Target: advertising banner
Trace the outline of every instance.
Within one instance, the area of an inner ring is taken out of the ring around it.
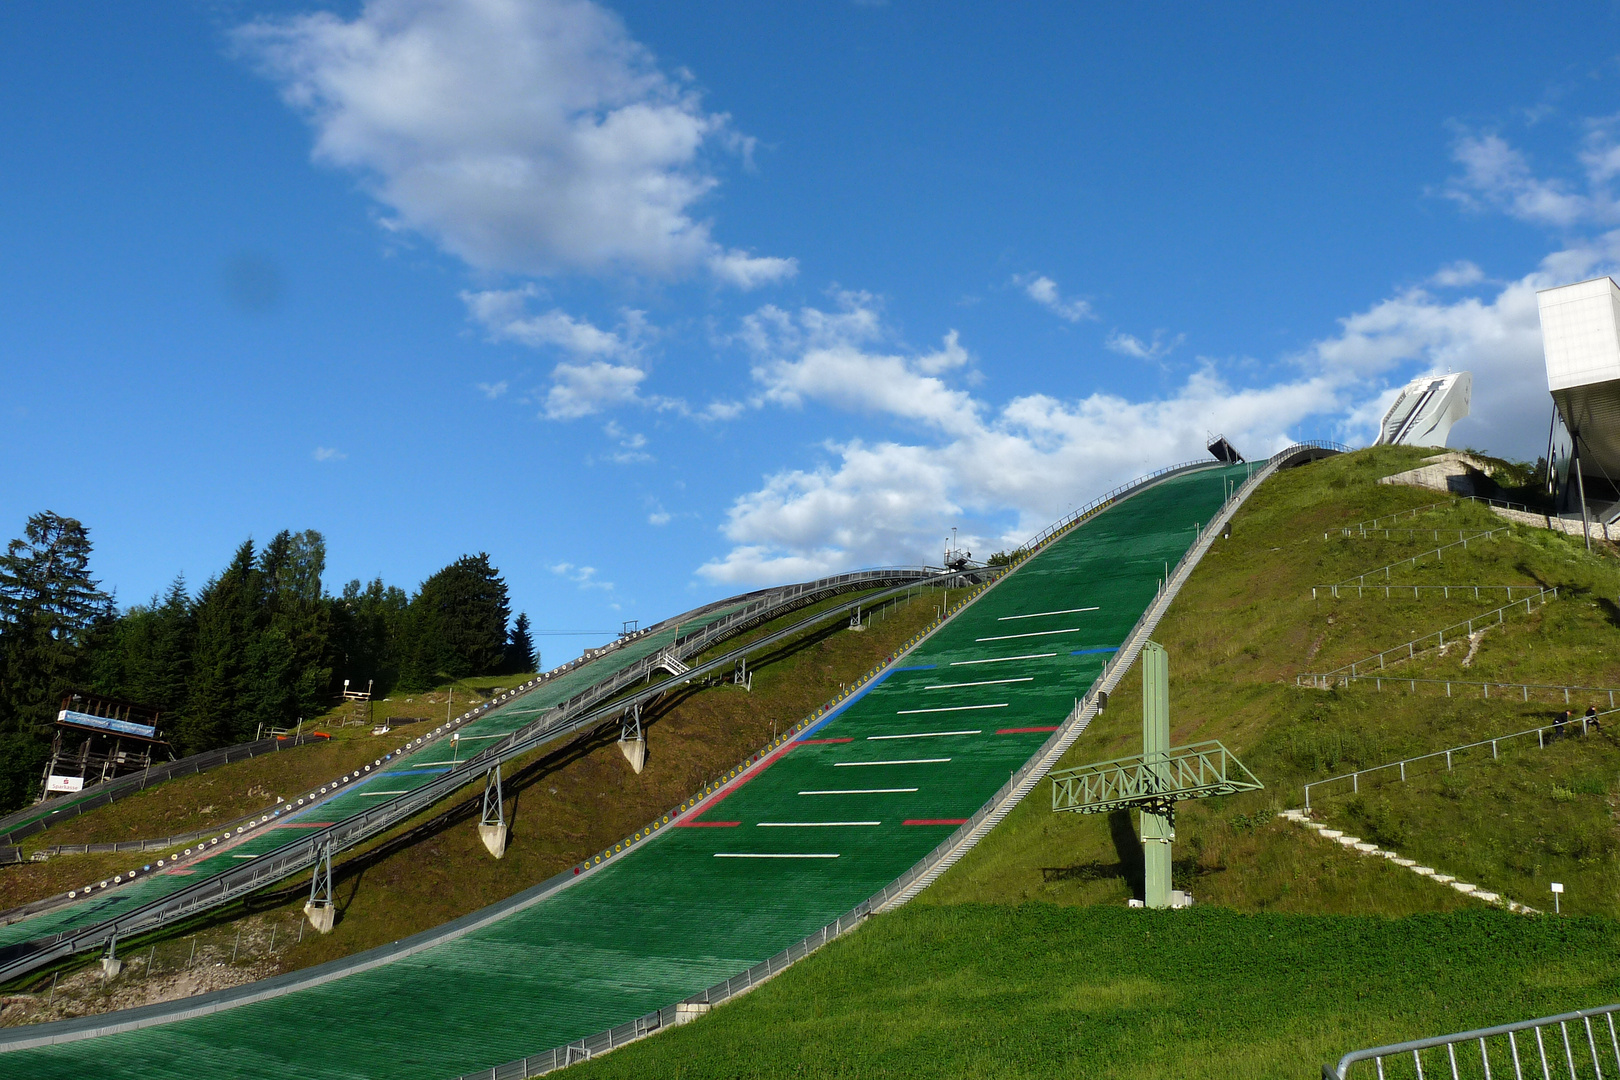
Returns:
[[[83,727],[90,727],[117,733],[153,738],[156,730],[154,726],[87,714],[65,709],[59,712],[57,723],[69,723]]]
[[[50,775],[45,789],[50,792],[77,793],[83,789],[84,781],[83,777]]]

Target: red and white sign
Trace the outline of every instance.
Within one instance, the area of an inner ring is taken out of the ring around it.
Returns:
[[[85,780],[81,777],[52,775],[47,780],[46,791],[51,792],[76,793],[82,790]]]

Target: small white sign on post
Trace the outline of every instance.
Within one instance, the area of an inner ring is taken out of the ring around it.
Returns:
[[[1550,887],[1555,899],[1555,913],[1561,913],[1560,908],[1560,904],[1561,896],[1564,891],[1564,887],[1562,883],[1556,882],[1551,882]]]

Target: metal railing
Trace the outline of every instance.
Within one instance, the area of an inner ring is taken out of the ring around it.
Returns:
[[[149,786],[169,779],[191,775],[259,755],[326,740],[327,736],[311,734],[284,738],[268,738],[208,751],[152,766],[139,772],[115,778],[85,788],[79,796],[41,803],[0,818],[0,841],[13,842],[134,794]],[[53,801],[62,804],[52,808]]]
[[[1511,527],[1501,527],[1461,538],[1457,541],[1437,547],[1399,561],[1345,579],[1335,585],[1344,586],[1355,584],[1364,584],[1367,577],[1382,574],[1387,582],[1392,569],[1410,565],[1415,566],[1421,560],[1435,555],[1438,561],[1443,561],[1443,551],[1460,546],[1466,550],[1468,542],[1493,539],[1498,535],[1511,532]]]
[[[1341,527],[1339,531],[1344,537],[1353,534],[1362,535],[1382,527],[1381,523],[1397,521],[1407,517],[1414,517],[1425,512],[1441,508],[1454,508],[1458,502],[1476,502],[1495,507],[1545,515],[1544,511],[1521,504],[1472,495],[1456,495],[1450,499],[1387,515]],[[1324,532],[1324,540],[1329,534]]]
[[[1296,675],[1296,685],[1307,685],[1324,689],[1333,685],[1333,680],[1346,676],[1360,675],[1359,668],[1376,662],[1381,671],[1386,665],[1386,658],[1394,656],[1397,661],[1415,658],[1420,644],[1436,638],[1435,648],[1446,647],[1445,633],[1452,632],[1454,644],[1458,639],[1457,630],[1463,630],[1463,638],[1474,634],[1476,624],[1501,625],[1505,619],[1505,614],[1523,605],[1526,615],[1534,611],[1533,604],[1546,602],[1548,598],[1557,599],[1559,592],[1558,587],[1538,588],[1536,595],[1500,607],[1444,628],[1325,673]],[[1431,647],[1426,644],[1423,651]],[[1490,621],[1494,615],[1495,623]]]
[[[1353,595],[1359,599],[1369,594],[1385,599],[1399,598],[1404,599],[1409,589],[1413,599],[1419,599],[1421,592],[1440,592],[1443,599],[1450,599],[1453,590],[1464,596],[1479,599],[1480,591],[1504,590],[1508,600],[1512,602],[1514,589],[1529,592],[1540,590],[1540,585],[1397,585],[1386,584],[1369,586],[1361,585],[1324,585],[1312,587],[1312,599],[1318,599],[1319,592],[1326,592],[1334,598]]]
[[[1344,1055],[1336,1065],[1322,1065],[1322,1080],[1348,1080],[1353,1065],[1370,1061],[1377,1072],[1356,1074],[1388,1078],[1411,1076],[1418,1078],[1448,1075],[1454,1080],[1477,1077],[1510,1076],[1515,1080],[1547,1080],[1568,1075],[1569,1080],[1603,1079],[1605,1064],[1620,1073],[1620,1040],[1613,1020],[1620,1003],[1525,1021],[1355,1051]]]
[[[1571,692],[1586,694],[1606,694],[1611,708],[1616,704],[1615,695],[1620,692],[1620,688],[1591,687],[1557,684],[1535,684],[1481,681],[1410,678],[1382,675],[1333,675],[1336,685],[1345,686],[1358,682],[1372,682],[1380,692],[1386,682],[1395,685],[1407,685],[1413,694],[1421,686],[1445,687],[1446,696],[1452,696],[1452,687],[1480,687],[1484,698],[1489,699],[1492,687],[1501,692],[1521,689],[1521,701],[1528,703],[1531,699],[1531,691],[1561,693],[1564,704],[1571,704]],[[1296,685],[1324,688],[1319,681],[1328,677],[1322,675],[1303,674],[1296,676]]]
[[[1492,760],[1499,760],[1499,744],[1533,735],[1537,737],[1539,748],[1545,748],[1549,741],[1547,733],[1551,731],[1551,742],[1568,736],[1566,729],[1573,729],[1578,723],[1582,737],[1587,735],[1592,727],[1601,729],[1601,723],[1594,722],[1619,710],[1610,709],[1593,715],[1574,718],[1564,723],[1556,723],[1485,739],[1411,757],[1365,769],[1361,769],[1305,784],[1303,793],[1305,810],[1310,811],[1311,789],[1347,780],[1351,781],[1352,793],[1359,793],[1360,778],[1393,769],[1398,770],[1400,782],[1407,780],[1407,766],[1444,757],[1447,772],[1452,769],[1454,756],[1468,750],[1490,746]]]

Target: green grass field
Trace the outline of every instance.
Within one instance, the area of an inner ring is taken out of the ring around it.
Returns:
[[[1392,920],[1338,916],[1248,915],[1217,907],[1167,913],[1030,903],[915,906],[884,915],[711,1016],[570,1069],[568,1076],[726,1080],[741,1078],[967,1077],[1204,1080],[1310,1079],[1348,1049],[1393,1040],[1411,1031],[1460,1031],[1505,1015],[1542,1015],[1620,995],[1620,927],[1604,919],[1528,919],[1484,910]]]

